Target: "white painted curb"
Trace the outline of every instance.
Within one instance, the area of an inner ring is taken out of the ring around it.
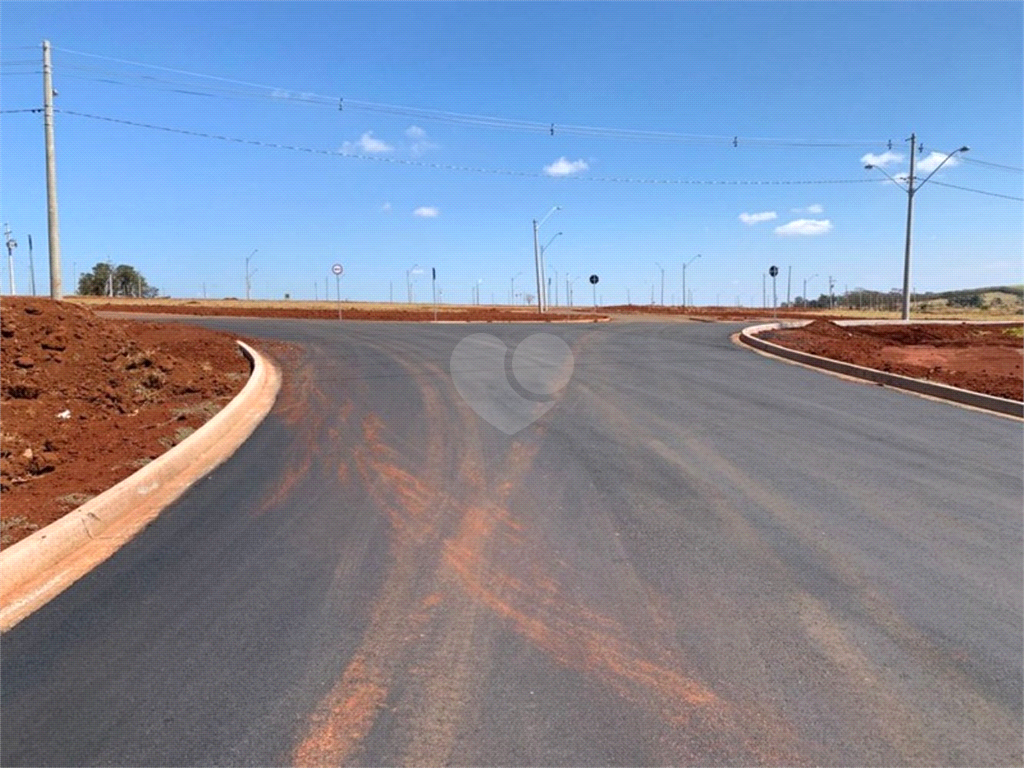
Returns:
[[[966,405],[1024,419],[1024,402],[983,394],[944,384],[895,374],[852,364],[791,349],[759,338],[759,333],[781,329],[802,327],[814,321],[775,322],[747,327],[740,332],[739,337],[742,342],[764,352],[825,370]],[[838,321],[837,325],[850,326],[858,325],[903,324],[903,321],[876,321],[863,323],[856,321]],[[948,321],[956,324],[962,321]],[[983,324],[1003,324],[999,323],[978,323]]]
[[[253,366],[250,378],[239,394],[196,432],[121,482],[56,521],[0,552],[0,631],[6,631],[57,595],[119,549],[190,487],[230,457],[255,430],[272,408],[281,385],[281,374],[278,368],[240,340],[239,345]]]

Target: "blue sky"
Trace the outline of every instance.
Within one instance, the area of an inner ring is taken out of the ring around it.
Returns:
[[[812,274],[808,294],[859,287],[887,290],[901,285],[907,195],[861,161],[869,153],[893,175],[906,172],[910,132],[924,142],[923,165],[965,144],[971,152],[939,170],[932,181],[1022,198],[1022,4],[1018,3],[393,3],[4,3],[0,9],[0,108],[31,109],[41,104],[40,42],[49,38],[53,49],[63,281],[105,259],[134,264],[166,295],[244,296],[244,260],[255,248],[253,291],[257,298],[321,298],[332,262],[343,263],[342,297],[359,300],[406,300],[406,273],[416,264],[426,272],[413,275],[416,300],[430,296],[429,269],[436,266],[445,301],[468,302],[478,280],[482,301],[506,302],[516,274],[516,292],[536,293],[531,221],[560,206],[541,228],[548,267],[564,303],[566,274],[574,277],[577,304],[591,301],[586,275],[600,274],[599,297],[606,303],[661,301],[661,265],[665,272],[665,303],[681,302],[682,265],[695,257],[685,276],[695,304],[761,304],[762,275],[771,263],[780,266],[780,295],[791,266],[794,297]],[[1022,282],[1022,202],[928,183],[915,197],[913,285],[921,291]],[[46,214],[42,119],[38,113],[4,113],[0,125],[2,216],[14,232],[17,289],[29,290],[27,235],[33,235],[37,287],[47,292]],[[82,117],[69,112],[312,150],[317,153],[204,138]]]

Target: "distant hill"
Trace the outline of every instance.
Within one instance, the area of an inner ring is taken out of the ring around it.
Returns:
[[[1024,285],[1005,285],[936,292],[915,293],[913,297],[915,306],[924,311],[952,308],[971,308],[1009,312],[1019,312],[1024,310]]]

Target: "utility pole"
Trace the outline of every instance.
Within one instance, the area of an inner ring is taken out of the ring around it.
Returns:
[[[13,250],[17,247],[17,243],[13,238],[9,225],[5,222],[5,241],[8,254],[10,289],[10,293],[13,297],[16,293],[13,260]]]
[[[763,308],[767,308],[766,278],[766,273],[762,273],[762,282],[763,304]]]
[[[692,262],[701,257],[701,254],[698,254],[687,262],[683,262],[682,273],[682,300],[684,308],[688,302],[688,294],[686,286],[686,269]]]
[[[791,306],[791,288],[792,268],[791,264],[788,268],[787,287],[787,295],[786,300],[787,308]]]
[[[50,284],[51,300],[62,300],[61,256],[60,251],[58,214],[53,119],[53,94],[50,42],[44,39],[43,46],[44,131],[45,137],[47,201],[48,213],[48,229]]]
[[[245,260],[245,281],[246,301],[250,301],[251,285],[252,278],[258,270],[254,269],[250,271],[249,266],[250,261],[254,255],[258,252],[258,249],[254,249]],[[325,297],[326,295],[326,288],[325,290]]]
[[[541,259],[538,238],[538,223],[536,219],[532,219],[535,260],[535,266],[538,294],[538,312],[544,312],[543,293],[543,277],[541,267]]]
[[[665,304],[665,293],[664,289],[665,277],[665,270],[660,264],[656,262],[656,265],[659,269],[661,273],[660,300],[661,305],[664,306]]]
[[[914,184],[916,145],[916,134],[912,133],[910,139],[910,155],[909,176],[907,185],[908,193],[907,219],[905,245],[902,319],[907,322],[910,317],[910,284],[912,225],[914,190]]]
[[[37,296],[34,272],[33,245],[32,237],[29,233],[28,238],[29,259],[30,265],[30,278],[32,295]]]
[[[834,289],[835,281],[833,277],[829,275],[829,297],[830,309],[834,309]]]

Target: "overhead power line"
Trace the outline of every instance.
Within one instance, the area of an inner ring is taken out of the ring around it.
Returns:
[[[233,137],[205,132],[159,125],[74,111],[65,109],[55,108],[54,112],[88,119],[202,138],[261,147],[364,160],[388,164],[427,168],[437,170],[456,171],[509,176],[539,178],[554,178],[570,180],[638,184],[741,186],[832,185],[873,183],[871,179],[783,180],[695,180],[673,179],[647,179],[624,177],[605,177],[576,175],[553,177],[549,174],[540,172],[468,166],[386,156],[362,154],[319,148],[313,148],[245,138]]]
[[[835,148],[876,147],[888,144],[887,140],[843,141],[828,141],[730,135],[716,135],[579,125],[456,112],[367,101],[335,95],[325,95],[163,66],[55,47],[54,49],[65,53],[198,78],[258,89],[264,92],[263,98],[280,101],[295,101],[343,110],[352,109],[436,122],[538,133],[563,134],[612,139],[725,144],[735,146],[750,145]],[[184,88],[189,84],[173,83]]]
[[[937,181],[933,179],[929,182],[936,185],[984,195],[1018,201],[1024,202],[1024,198],[986,191]]]
[[[988,167],[995,168],[1020,173],[1024,173],[1024,168],[997,163],[980,160],[972,157],[965,156],[961,156],[958,158],[962,161]]]

